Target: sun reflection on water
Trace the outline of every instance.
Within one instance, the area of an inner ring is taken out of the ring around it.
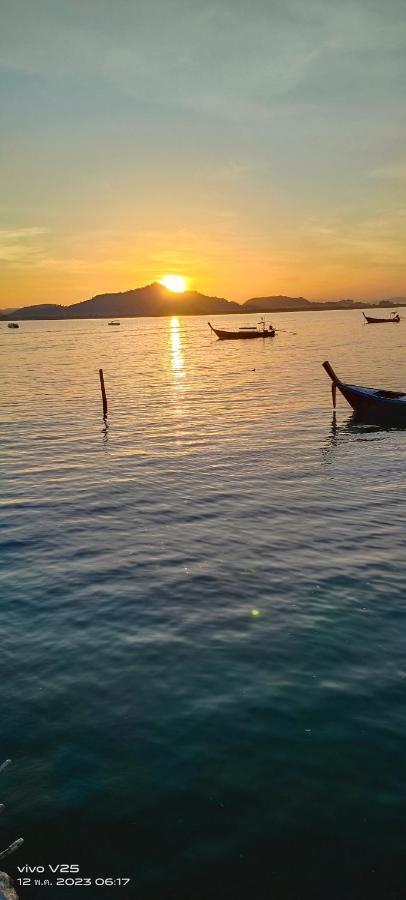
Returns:
[[[179,320],[175,315],[170,321],[170,338],[171,364],[172,368],[177,378],[185,377],[185,367],[184,358],[182,350],[182,343]]]

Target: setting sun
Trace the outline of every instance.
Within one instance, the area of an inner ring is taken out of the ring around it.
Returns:
[[[177,275],[169,274],[160,279],[159,283],[166,287],[169,290],[173,292],[180,293],[184,292],[186,288],[186,280],[184,277]]]

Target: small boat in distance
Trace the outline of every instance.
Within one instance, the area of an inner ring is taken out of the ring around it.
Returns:
[[[406,392],[371,388],[343,383],[337,376],[329,362],[325,361],[322,365],[332,381],[332,396],[334,410],[336,406],[336,387],[352,408],[359,419],[369,422],[382,422],[406,426]]]
[[[116,321],[112,321],[107,324],[110,326],[120,326],[121,323]]]
[[[271,323],[268,327],[263,317],[256,326],[242,326],[236,331],[230,331],[214,328],[209,321],[208,323],[210,328],[213,333],[216,334],[219,340],[246,339],[267,338],[275,336],[276,332]]]
[[[380,318],[368,316],[363,313],[364,318],[368,324],[383,323],[400,323],[400,317],[398,313],[392,312],[390,318]]]
[[[17,329],[19,328],[19,324],[17,323],[12,322],[8,323],[8,328],[13,329]]]

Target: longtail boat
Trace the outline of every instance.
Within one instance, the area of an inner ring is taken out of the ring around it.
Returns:
[[[230,331],[214,328],[209,321],[208,324],[212,332],[221,340],[246,339],[267,338],[275,336],[276,332],[272,325],[267,326],[264,320],[262,319],[257,326],[245,326],[241,327],[236,331]]]
[[[334,410],[336,406],[336,391],[337,387],[354,411],[359,419],[371,422],[389,422],[406,426],[406,392],[372,388],[343,383],[337,376],[329,362],[325,361],[322,365],[332,381],[332,396]]]
[[[385,323],[400,323],[400,318],[399,314],[392,313],[390,318],[379,318],[375,317],[367,316],[363,313],[364,318],[368,324]]]

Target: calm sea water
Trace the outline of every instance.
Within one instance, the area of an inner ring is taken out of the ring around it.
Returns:
[[[2,845],[23,834],[26,845],[4,865],[15,878],[18,864],[80,863],[80,877],[131,877],[130,885],[21,888],[22,897],[128,900],[328,900],[405,897],[406,708],[405,479],[406,431],[355,427],[343,399],[333,422],[329,383],[320,363],[327,357],[344,380],[392,388],[406,386],[405,326],[363,326],[360,311],[275,315],[280,332],[274,341],[223,344],[211,337],[205,318],[123,320],[119,329],[104,321],[22,323],[18,332],[1,325],[3,485],[1,579],[1,755],[12,757],[15,765],[1,776],[2,799],[9,805],[1,820]],[[103,424],[97,368],[104,368],[109,401],[108,423]],[[243,324],[239,318],[220,317],[221,325]]]

